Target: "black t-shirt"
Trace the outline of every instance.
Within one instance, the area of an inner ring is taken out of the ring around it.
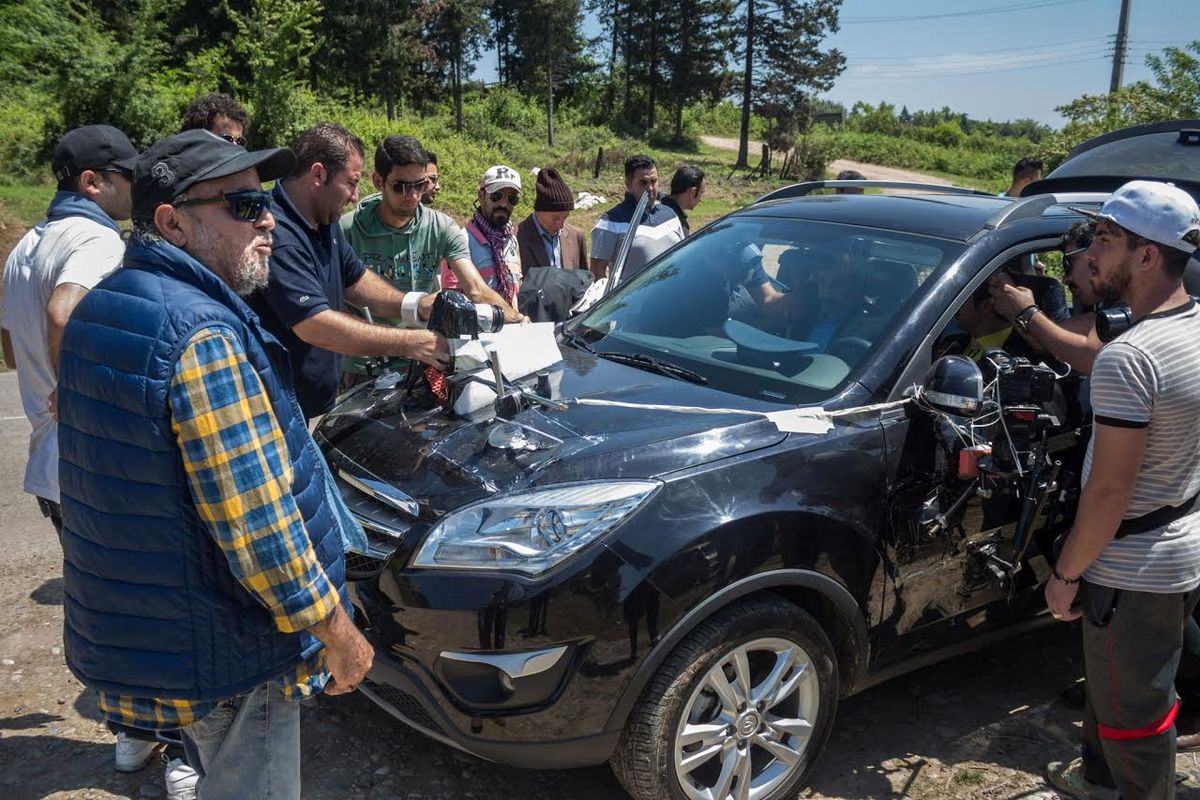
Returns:
[[[275,226],[268,287],[252,295],[248,301],[265,325],[285,346],[289,353],[296,394],[304,414],[310,418],[329,411],[335,401],[340,375],[340,355],[308,344],[293,333],[292,326],[326,309],[344,311],[345,288],[361,279],[365,269],[337,224],[312,228],[291,202],[279,181],[273,190]]]

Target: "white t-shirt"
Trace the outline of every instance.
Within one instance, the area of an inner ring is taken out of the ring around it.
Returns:
[[[7,259],[3,276],[4,295],[0,299],[0,323],[11,334],[23,408],[32,426],[24,485],[24,491],[54,502],[59,502],[57,425],[49,414],[49,396],[58,383],[49,359],[46,308],[54,288],[65,283],[73,283],[90,290],[104,277],[119,266],[126,246],[117,232],[97,222],[81,217],[71,216],[48,223],[42,222],[27,232]]]

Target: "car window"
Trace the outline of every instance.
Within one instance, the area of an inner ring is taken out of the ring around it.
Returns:
[[[576,330],[596,349],[648,355],[695,372],[716,388],[755,398],[798,403],[817,402],[834,394],[877,343],[883,341],[933,272],[952,262],[965,248],[961,243],[846,225],[739,214],[710,226],[657,260],[591,311]]]

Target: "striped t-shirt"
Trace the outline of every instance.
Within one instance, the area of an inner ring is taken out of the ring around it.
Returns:
[[[638,273],[643,266],[684,238],[684,232],[678,216],[667,206],[657,202],[652,206],[648,206],[638,227],[625,264],[623,274],[627,278]],[[610,262],[614,257],[629,228],[637,203],[633,195],[627,192],[623,201],[606,212],[596,222],[591,234],[591,258]]]
[[[1139,517],[1160,508],[1180,505],[1200,491],[1200,310],[1194,300],[1176,308],[1148,316],[1102,349],[1095,360],[1091,378],[1091,399],[1096,426],[1145,427],[1148,434],[1143,461],[1124,518]],[[1194,513],[1158,529],[1113,540],[1084,574],[1088,581],[1102,585],[1145,592],[1170,593],[1188,591],[1200,584],[1200,513]],[[1091,470],[1095,432],[1085,460],[1083,478],[1085,485]]]

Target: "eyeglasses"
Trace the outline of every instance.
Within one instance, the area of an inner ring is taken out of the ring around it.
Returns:
[[[391,183],[391,188],[395,193],[403,195],[413,193],[423,193],[431,186],[431,182],[427,177],[420,180],[411,182],[398,180]]]
[[[129,170],[116,167],[99,167],[90,170],[95,173],[108,173],[121,174],[127,176],[131,176],[132,172]]]
[[[489,194],[489,199],[494,203],[498,203],[504,200],[510,206],[514,207],[519,203],[520,195],[516,192],[500,190]]]
[[[223,193],[213,197],[192,199],[188,199],[172,204],[177,208],[192,205],[199,205],[223,202],[232,217],[243,222],[256,222],[264,212],[272,207],[272,197],[270,192],[255,190],[243,190],[233,192]]]
[[[218,134],[221,138],[231,143],[235,144],[244,148],[247,144],[247,140],[242,136],[235,137],[229,134],[223,134]]]
[[[1068,259],[1075,255],[1085,252],[1089,249],[1089,245],[1085,245],[1072,250],[1063,252],[1064,259]]]

